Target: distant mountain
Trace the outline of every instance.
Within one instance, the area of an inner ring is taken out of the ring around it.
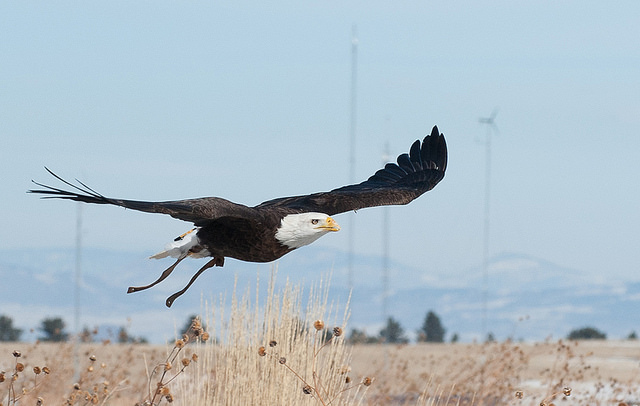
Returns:
[[[608,333],[610,338],[624,338],[633,330],[640,331],[640,283],[623,284],[589,279],[577,270],[559,266],[551,262],[521,254],[503,253],[490,259],[486,288],[487,308],[486,332],[490,332],[498,339],[542,340],[549,337],[558,338],[565,337],[571,329],[586,326],[593,326]],[[421,325],[428,310],[434,310],[441,318],[449,337],[455,332],[465,341],[486,339],[482,329],[484,290],[482,266],[452,275],[458,283],[444,281],[433,287],[423,284],[393,291],[389,298],[388,313],[400,321],[407,331],[413,333]],[[364,318],[368,309],[378,306],[366,301],[365,297],[374,297],[375,290],[368,292],[355,292],[353,302],[354,322],[370,325],[378,324],[369,333],[377,331],[381,326],[379,313],[373,318]],[[419,280],[412,269],[405,269],[408,279]]]
[[[315,246],[305,247],[304,255],[289,255],[275,264],[249,264],[229,259],[223,268],[214,268],[205,272],[187,294],[179,298],[169,310],[164,305],[165,298],[183,287],[204,261],[184,261],[167,280],[147,291],[127,295],[127,286],[149,284],[170,264],[170,260],[148,260],[145,253],[111,251],[87,248],[82,251],[80,302],[81,327],[107,326],[112,332],[124,325],[132,335],[156,342],[171,340],[190,315],[203,312],[203,300],[219,303],[220,294],[230,299],[237,277],[238,293],[242,294],[247,288],[254,290],[258,277],[260,291],[265,294],[272,270],[276,269],[278,285],[288,281],[306,286],[331,278],[329,300],[344,305],[349,297],[346,269],[346,253]],[[495,337],[534,340],[563,337],[574,328],[593,326],[605,332],[612,338],[624,338],[633,330],[640,332],[640,283],[617,284],[587,279],[577,270],[565,268],[544,260],[521,254],[503,253],[491,259],[488,269],[486,327]],[[12,316],[16,325],[27,332],[25,339],[37,338],[37,328],[43,318],[61,316],[66,320],[69,332],[73,330],[75,294],[75,250],[67,248],[0,250],[0,313]],[[387,313],[400,321],[409,335],[413,335],[430,309],[436,312],[447,330],[447,337],[456,332],[463,341],[482,340],[483,294],[483,279],[481,266],[438,279],[435,283],[425,282],[424,271],[393,261],[389,264],[390,290],[387,302]],[[355,255],[354,260],[354,285],[351,297],[351,317],[349,327],[365,328],[369,334],[377,334],[383,323],[383,292],[380,281],[381,257]]]

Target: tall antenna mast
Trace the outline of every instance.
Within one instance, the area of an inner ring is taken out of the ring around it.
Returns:
[[[498,112],[496,107],[489,117],[483,117],[479,118],[478,122],[486,126],[487,129],[485,143],[485,193],[483,239],[483,279],[482,302],[482,324],[481,328],[483,336],[487,337],[488,285],[489,252],[490,236],[490,207],[491,151],[491,139],[494,132],[497,134],[498,130],[494,120]]]
[[[382,233],[383,241],[383,258],[382,281],[382,308],[383,322],[385,322],[389,315],[388,307],[389,287],[389,255],[390,251],[389,246],[389,206],[383,206],[383,213]],[[385,150],[382,157],[382,165],[384,165],[391,160],[388,141],[385,146]]]
[[[354,24],[352,28],[351,55],[351,79],[350,102],[350,138],[349,181],[351,184],[355,183],[355,159],[356,137],[356,123],[357,101],[357,55],[358,41],[356,27]],[[348,241],[348,283],[349,289],[353,289],[353,277],[354,271],[353,267],[354,243],[355,216],[349,216]]]
[[[82,207],[83,203],[79,202],[77,204],[76,229],[75,265],[74,314],[74,329],[75,333],[74,342],[74,382],[77,381],[80,373],[79,366],[79,347],[81,335],[80,330],[80,310],[81,302],[80,297],[82,277]]]

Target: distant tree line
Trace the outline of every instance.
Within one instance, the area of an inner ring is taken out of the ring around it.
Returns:
[[[575,329],[570,332],[567,337],[570,340],[589,340],[593,339],[602,340],[606,339],[606,334],[597,329],[593,327],[584,327],[579,329]]]
[[[13,320],[9,317],[5,315],[0,315],[0,341],[19,341],[22,333],[22,329],[17,328],[13,326]]]
[[[385,326],[381,329],[377,335],[370,336],[363,330],[357,329],[353,329],[348,337],[349,341],[356,344],[377,343],[402,344],[408,343],[409,339],[399,321],[392,317],[388,317]],[[426,315],[421,327],[417,331],[417,342],[424,342],[441,343],[445,341],[445,335],[446,331],[441,322],[439,317],[434,311],[429,311]],[[451,338],[452,343],[458,341],[458,334],[454,333]]]
[[[404,330],[399,321],[392,317],[388,317],[384,326],[376,335],[368,335],[365,330],[354,328],[348,337],[351,342],[356,344],[379,343],[404,344],[410,342]],[[441,343],[445,341],[445,330],[438,315],[431,310],[427,312],[422,325],[416,332],[416,342],[422,342]],[[606,339],[605,333],[593,327],[582,327],[584,328],[574,329],[567,335],[567,339],[571,340]],[[496,339],[493,333],[489,332],[485,338],[485,342],[494,342]],[[628,340],[634,340],[638,339],[637,332],[633,331],[625,338]],[[453,333],[448,340],[453,343],[459,341],[459,334]]]
[[[64,321],[61,317],[49,317],[42,320],[37,330],[41,333],[38,337],[38,341],[49,342],[61,342],[68,341],[71,336],[66,330],[66,325]],[[23,330],[14,326],[13,319],[6,315],[0,315],[0,342],[20,341],[22,336]],[[120,343],[145,343],[148,341],[144,338],[131,336],[125,327],[120,327],[117,333],[113,338]],[[93,342],[98,333],[97,329],[90,330],[86,326],[79,334],[79,340],[82,342]]]
[[[365,330],[353,328],[347,338],[351,343],[358,344],[376,343],[405,344],[410,341],[399,321],[392,317],[388,317],[386,323],[376,335],[368,335]],[[421,326],[416,332],[416,342],[444,343],[446,331],[439,317],[434,311],[430,310],[426,315]],[[65,321],[59,317],[50,317],[42,320],[39,328],[40,334],[38,340],[48,342],[63,342],[70,340],[70,335],[66,330]],[[0,342],[20,341],[23,330],[14,326],[13,319],[6,315],[0,315]],[[593,327],[588,326],[572,330],[566,337],[570,340],[606,339],[605,333]],[[116,334],[109,334],[112,339],[119,343],[144,343],[148,342],[146,338],[132,336],[124,326],[119,328]],[[93,342],[98,334],[97,329],[91,330],[86,326],[79,334],[78,338],[82,342]],[[190,315],[184,325],[183,332],[188,329],[196,315]],[[494,335],[489,331],[484,342],[496,341]],[[638,338],[636,332],[632,331],[625,339],[634,340]],[[450,342],[457,342],[459,338],[458,334],[454,332],[449,339]]]

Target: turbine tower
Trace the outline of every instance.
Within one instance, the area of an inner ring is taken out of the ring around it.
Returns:
[[[494,108],[493,112],[487,117],[482,117],[478,119],[479,123],[486,126],[485,151],[485,190],[483,240],[483,279],[482,302],[482,324],[481,328],[483,336],[487,336],[488,285],[489,250],[490,242],[490,216],[491,156],[491,141],[492,135],[499,133],[495,122],[495,118],[498,112],[498,108]]]
[[[355,183],[355,165],[356,131],[357,94],[357,57],[358,41],[356,27],[354,24],[352,30],[351,53],[351,78],[350,101],[350,153],[349,180],[350,184]],[[353,277],[354,271],[353,267],[354,245],[355,215],[349,216],[348,237],[348,287],[351,291],[353,287]]]
[[[382,228],[383,248],[382,279],[382,318],[383,322],[387,320],[389,316],[388,301],[389,303],[389,256],[390,252],[389,247],[389,237],[390,233],[389,226],[389,206],[384,206],[382,214],[383,214]],[[388,141],[385,145],[385,149],[382,158],[382,164],[383,166],[389,162],[392,158],[389,151],[389,145]]]

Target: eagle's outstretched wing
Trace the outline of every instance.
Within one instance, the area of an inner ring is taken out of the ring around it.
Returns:
[[[323,192],[307,195],[282,198],[263,202],[255,208],[279,207],[302,211],[314,211],[332,215],[353,210],[377,206],[406,204],[435,187],[444,177],[447,164],[447,148],[443,134],[439,133],[438,128],[434,126],[430,135],[426,136],[422,142],[418,140],[413,143],[408,154],[401,154],[397,159],[397,164],[389,163],[364,182],[339,188],[328,192]]]
[[[45,168],[49,173],[62,182],[76,190],[70,191],[48,186],[34,181],[34,183],[45,189],[34,189],[27,192],[45,195],[44,198],[61,198],[89,203],[114,205],[145,212],[166,214],[181,220],[192,222],[197,226],[203,226],[213,220],[223,217],[233,217],[244,218],[248,220],[260,221],[261,217],[255,209],[220,198],[214,197],[169,201],[155,202],[119,199],[105,197],[78,180],[78,185],[66,181],[47,168]]]
[[[46,168],[49,173],[62,182],[75,190],[65,190],[35,182],[33,183],[45,189],[28,190],[31,193],[43,194],[45,198],[59,198],[97,204],[109,204],[145,212],[167,214],[178,219],[191,222],[198,226],[203,226],[212,221],[222,217],[233,217],[258,222],[263,220],[263,209],[274,209],[279,212],[319,212],[331,215],[367,207],[406,204],[433,188],[444,176],[447,163],[447,149],[444,137],[435,126],[431,134],[425,137],[423,141],[415,141],[408,154],[402,154],[397,159],[397,164],[389,163],[364,182],[335,189],[331,191],[299,196],[280,198],[264,202],[253,208],[216,197],[211,197],[170,201],[154,202],[108,198],[98,193],[80,181],[76,185],[65,180]]]

